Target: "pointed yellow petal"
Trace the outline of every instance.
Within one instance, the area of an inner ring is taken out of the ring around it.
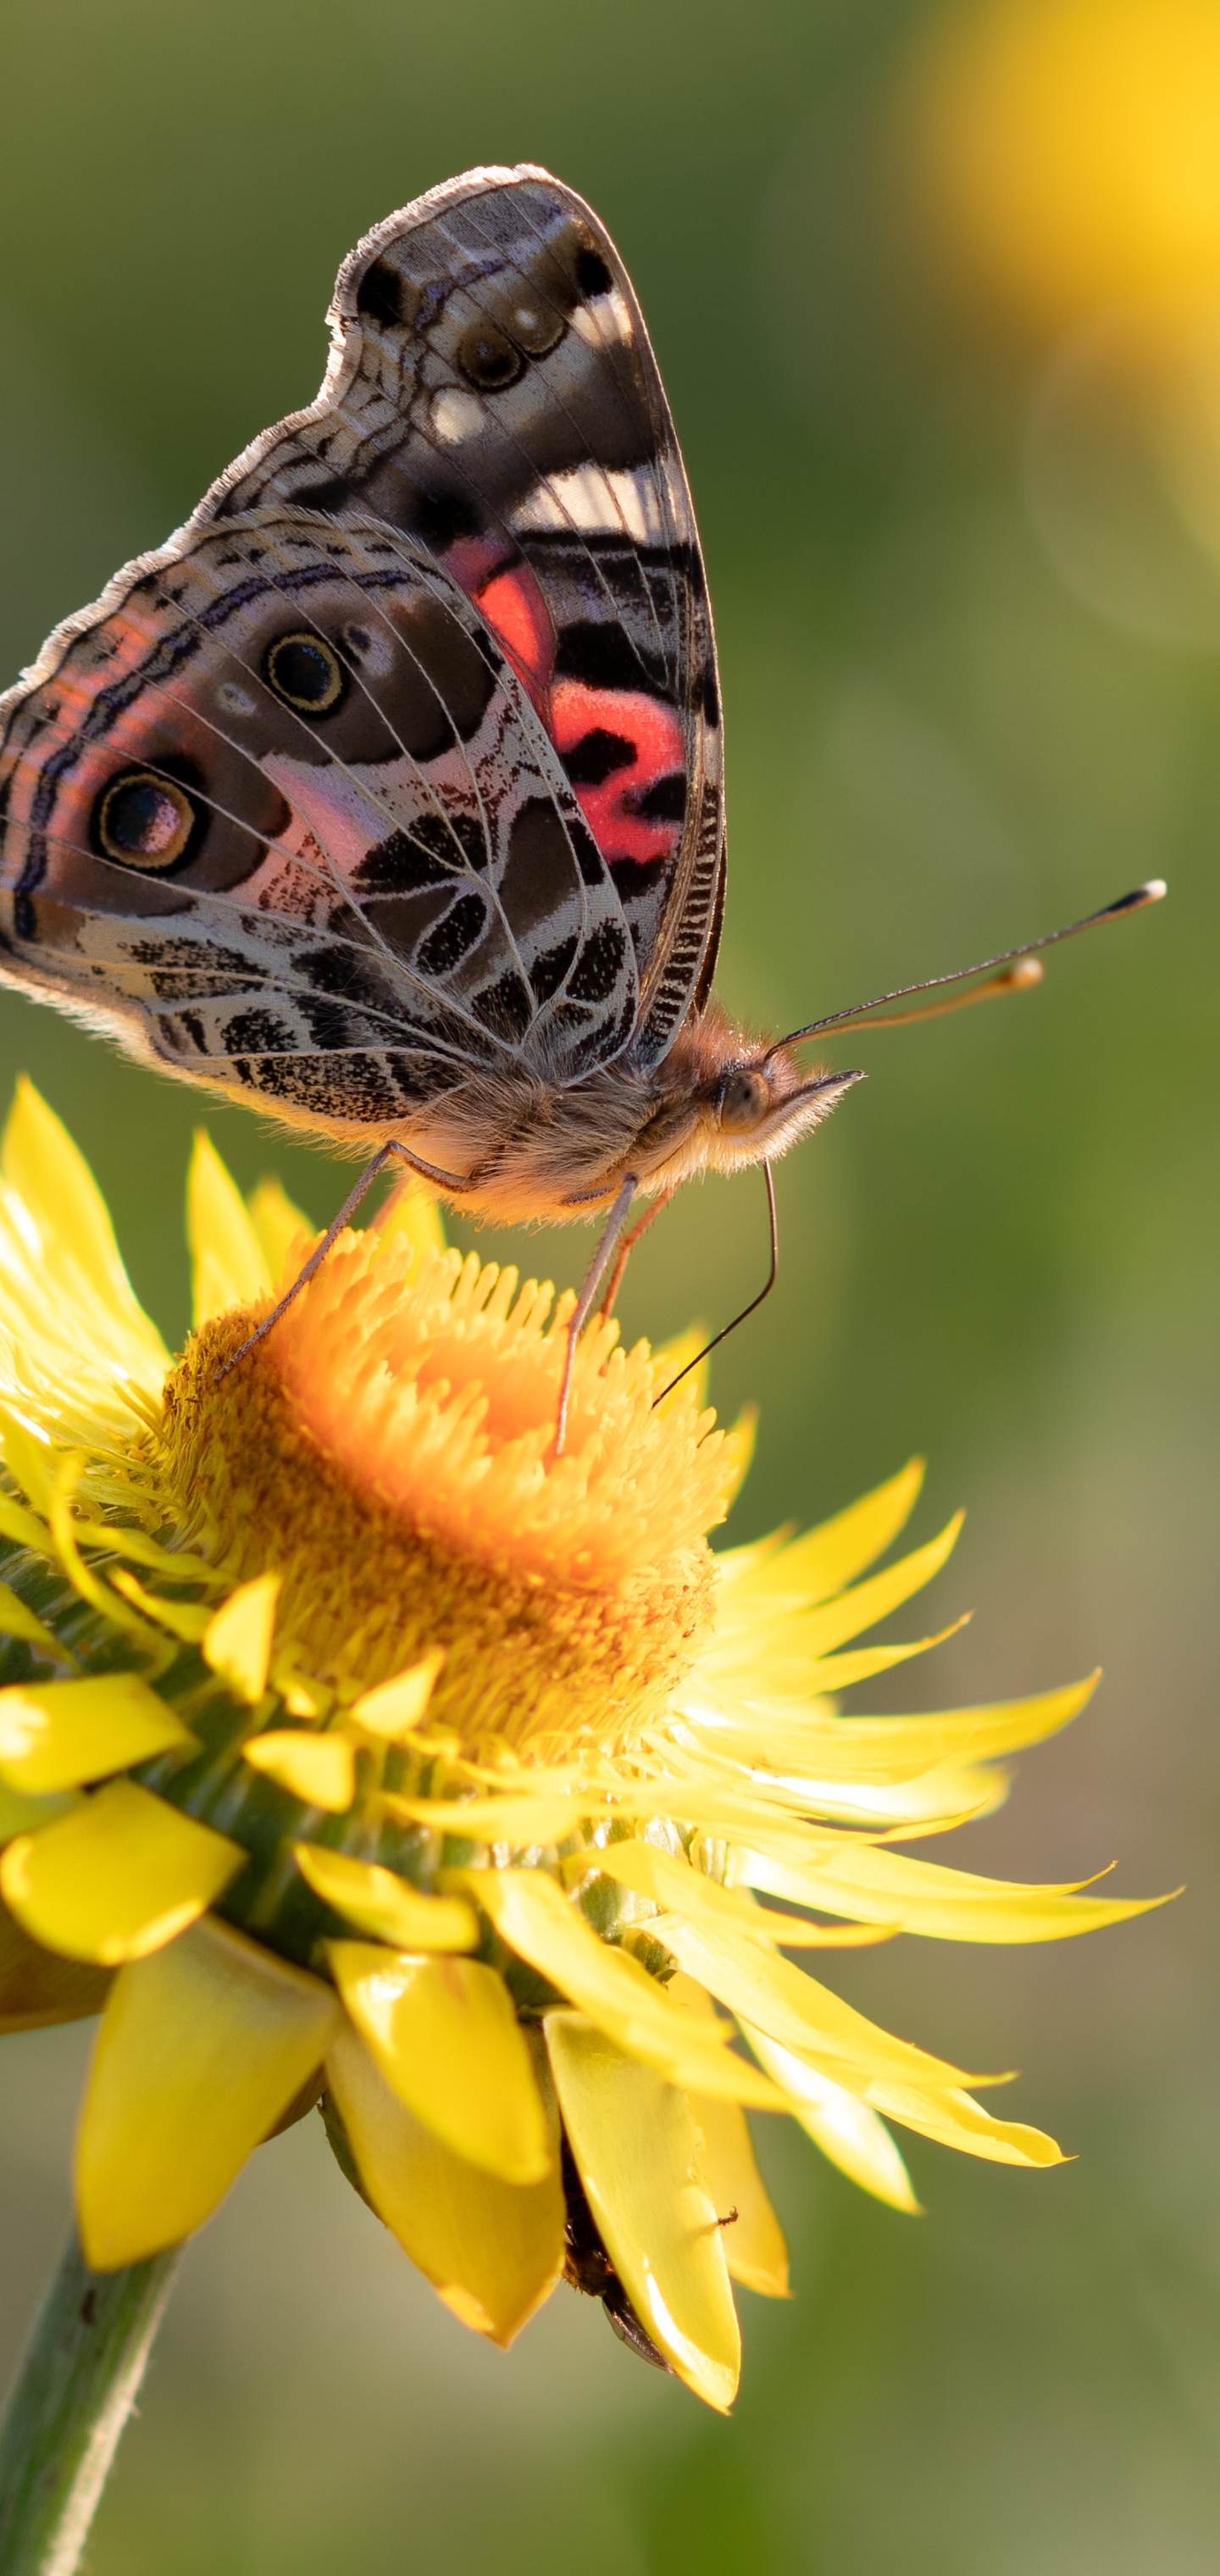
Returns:
[[[890,1544],[905,1524],[921,1489],[925,1462],[914,1458],[894,1479],[809,1533],[742,1570],[748,1577],[751,1594],[793,1595],[812,1605],[840,1591]],[[733,1551],[720,1561],[733,1578],[738,1552]]]
[[[690,2107],[700,2137],[696,2161],[720,2219],[728,2222],[723,2229],[725,2260],[731,2278],[761,2295],[780,2298],[790,2294],[786,2242],[758,2170],[745,2113],[738,2104],[691,2094]]]
[[[395,1948],[425,1953],[463,1953],[478,1947],[479,1931],[475,1910],[464,1898],[433,1895],[418,1890],[390,1870],[317,1844],[299,1843],[293,1846],[298,1867],[315,1893],[360,1931]]]
[[[543,2109],[524,2036],[502,1977],[482,1963],[455,1957],[418,1958],[365,1943],[334,1941],[327,1948],[343,2002],[399,2099],[457,2154],[517,2186],[539,2182],[551,2162]]]
[[[506,2348],[555,2287],[564,2256],[564,2204],[557,2152],[544,2179],[529,2187],[512,2186],[458,2156],[414,2116],[386,2082],[372,2055],[350,2025],[337,2031],[328,2054],[327,2075],[362,2182],[378,2214],[460,2321]]]
[[[390,1741],[401,1740],[417,1727],[426,1710],[444,1660],[444,1649],[434,1649],[408,1670],[365,1693],[352,1705],[349,1714],[366,1731]]]
[[[324,2055],[339,2014],[332,1990],[209,1915],[156,1954],[119,1970],[103,2016],[81,2116],[76,2153],[76,2203],[86,2263],[105,2271],[139,2260],[187,2236],[210,2216],[245,2162]]]
[[[733,2220],[722,2228],[729,2277],[765,2296],[786,2297],[789,2289],[788,2258],[783,2235],[759,2173],[746,2117],[739,2105],[692,2095],[689,2102],[700,2136],[698,2167],[722,2221]],[[715,2008],[707,1991],[680,1970],[670,1981],[669,1993],[700,2020],[715,2020]]]
[[[302,1264],[316,1237],[316,1230],[305,1215],[289,1198],[278,1180],[265,1177],[248,1197],[245,1208],[264,1260],[271,1285],[276,1288],[281,1284],[290,1259],[299,1254]]]
[[[100,2011],[112,1981],[109,1973],[49,1953],[29,1939],[5,1908],[0,1904],[0,2035],[82,2018]]]
[[[855,1935],[805,1921],[758,1907],[741,1889],[725,1887],[690,1864],[639,1840],[625,1840],[575,1856],[568,1866],[571,1873],[588,1866],[693,1921],[729,1925],[755,1939],[792,1947],[840,1947],[854,1944]],[[831,1899],[808,1893],[794,1901],[822,1907],[827,1913],[840,1910]],[[773,1894],[791,1895],[790,1888],[772,1889]]]
[[[564,2123],[593,2217],[609,2255],[647,2332],[685,2383],[710,2406],[727,2413],[736,2393],[740,2368],[740,2338],[717,2211],[698,2168],[699,2138],[686,2095],[620,2048],[581,2014],[559,2011],[547,2015],[544,2026]]]
[[[336,1733],[315,1734],[302,1728],[272,1730],[250,1739],[243,1747],[243,1759],[303,1803],[332,1813],[345,1813],[353,1803],[356,1779],[354,1750],[348,1739]]]
[[[800,1622],[800,1637],[812,1660],[824,1658],[849,1639],[878,1623],[924,1586],[941,1570],[956,1542],[965,1515],[959,1511],[938,1536],[891,1567],[806,1615]]]
[[[823,2153],[860,2187],[897,2209],[914,2214],[920,2210],[903,2158],[880,2117],[862,2100],[750,2025],[744,2025],[750,2042],[762,2062],[788,2095],[792,2113]]]
[[[203,1657],[235,1696],[254,1704],[261,1698],[267,1681],[281,1578],[275,1573],[261,1575],[235,1589],[210,1619],[202,1636]]]
[[[209,1907],[248,1857],[242,1847],[195,1821],[129,1780],[120,1780],[81,1802],[68,1816],[11,1844],[0,1859],[0,1889],[13,1915],[32,1938],[69,1957],[111,1967],[145,1956],[176,1936]]]
[[[131,1335],[163,1373],[169,1363],[158,1334],[135,1297],[119,1253],[106,1205],[88,1166],[63,1125],[25,1076],[19,1078],[0,1150],[4,1179],[32,1216],[45,1245],[65,1254],[126,1336]]]
[[[889,2117],[936,2141],[985,2160],[1044,2168],[1066,2160],[1056,2142],[1046,2134],[1025,2124],[998,2120],[961,2089],[951,2088],[943,2092],[915,2090],[880,2082],[871,2089],[870,2099]]]
[[[76,1786],[126,1768],[172,1748],[190,1749],[194,1741],[165,1703],[133,1672],[95,1678],[42,1683],[28,1682],[0,1690],[0,1777],[17,1789],[36,1794]]]
[[[798,1872],[760,1855],[749,1855],[743,1871],[750,1883],[792,1900],[929,1938],[1001,1944],[1031,1943],[1065,1938],[1129,1918],[1169,1899],[1123,1900],[1090,1897],[1077,1892],[1082,1884],[1042,1886],[991,1880],[886,1849],[856,1843]]]
[[[624,2049],[640,2057],[675,2084],[715,2096],[775,2109],[782,2099],[765,2078],[758,2088],[754,2070],[728,2048],[719,2030],[704,2028],[672,2002],[655,1978],[623,1950],[601,1941],[551,1878],[541,1871],[494,1870],[461,1872],[462,1883],[487,1914],[507,1945],[534,1967]]]
[[[259,1239],[238,1188],[205,1131],[197,1130],[187,1186],[187,1226],[193,1266],[193,1318],[196,1330],[230,1306],[250,1304],[269,1291],[273,1283]]]
[[[798,1967],[733,1930],[693,1926],[670,1914],[657,1918],[648,1927],[687,1971],[741,2019],[756,2025],[854,2090],[872,2092],[874,2082],[948,2088],[970,2080],[960,2070],[886,2033]]]

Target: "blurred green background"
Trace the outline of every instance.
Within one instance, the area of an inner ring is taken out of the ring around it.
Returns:
[[[312,2120],[263,2153],[191,2254],[89,2555],[94,2576],[380,2576],[493,2562],[503,2576],[709,2576],[745,2565],[765,2576],[1211,2576],[1220,2493],[1215,1945],[1216,843],[1220,817],[1220,435],[1220,54],[1212,0],[979,0],[944,25],[923,0],[633,0],[575,12],[552,0],[107,0],[8,0],[0,24],[0,637],[5,677],[130,553],[159,541],[252,433],[315,390],[332,273],[355,236],[394,205],[478,160],[543,160],[600,208],[637,277],[686,449],[717,603],[729,722],[732,883],[721,989],[741,1011],[779,1027],[1052,927],[1157,872],[1173,884],[1164,910],[1062,952],[1033,998],[837,1052],[871,1077],[779,1175],[784,1264],[777,1296],[719,1357],[718,1401],[761,1400],[762,1438],[735,1532],[829,1511],[923,1448],[932,1462],[921,1535],[964,1500],[968,1529],[935,1608],[975,1624],[873,1708],[1010,1696],[1106,1664],[1104,1691],[1065,1740],[1026,1760],[1010,1807],[936,1855],[1018,1876],[1066,1878],[1120,1858],[1123,1891],[1190,1886],[1169,1911],[1053,1953],[905,1944],[843,1965],[842,1984],[869,2009],[968,2065],[1023,2067],[1013,2112],[1055,2130],[1080,2161],[1039,2177],[911,2148],[926,2217],[905,2220],[858,2196],[794,2133],[760,2139],[795,2259],[792,2306],[743,2299],[747,2373],[734,2419],[714,2419],[616,2345],[595,2308],[562,2290],[506,2360],[454,2324],[338,2177]],[[26,1066],[75,1131],[109,1193],[137,1286],[170,1333],[186,1325],[183,1170],[200,1103],[13,995],[0,994],[0,1076]],[[64,2230],[71,2117],[88,2031],[9,2039],[0,2053],[0,2361],[11,2364]],[[630,1332],[726,1318],[766,1268],[761,1185],[750,1178],[688,1191],[641,1250],[623,1304]],[[205,1123],[246,1185],[273,1168],[319,1220],[347,1186],[334,1162],[205,1104]],[[578,1275],[585,1237],[512,1246],[562,1279]]]

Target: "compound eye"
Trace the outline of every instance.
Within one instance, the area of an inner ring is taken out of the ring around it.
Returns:
[[[95,810],[94,825],[98,846],[107,857],[147,871],[165,871],[184,855],[200,817],[200,810],[180,784],[149,771],[137,770],[121,774],[103,792]]]
[[[771,1106],[770,1086],[763,1073],[745,1068],[738,1068],[727,1075],[720,1094],[719,1123],[722,1130],[731,1133],[748,1133],[760,1124]]]
[[[330,643],[312,630],[285,634],[268,645],[262,667],[269,686],[284,703],[304,714],[319,716],[336,709],[345,694],[346,674]]]

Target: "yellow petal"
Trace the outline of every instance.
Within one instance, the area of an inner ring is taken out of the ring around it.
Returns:
[[[723,2228],[725,2259],[731,2278],[762,2295],[779,2298],[790,2294],[786,2242],[758,2170],[745,2113],[738,2104],[691,2094],[690,2107],[700,2139],[696,2161],[720,2219],[727,2222]]]
[[[566,2131],[598,2232],[646,2331],[685,2383],[710,2406],[727,2413],[736,2393],[740,2369],[740,2338],[716,2207],[698,2171],[699,2137],[685,2094],[625,2052],[581,2014],[557,2011],[547,2015],[544,2026]]]
[[[383,1800],[387,1812],[407,1822],[423,1824],[455,1837],[478,1843],[505,1843],[516,1849],[568,1839],[589,1813],[598,1814],[601,1803],[595,1798],[581,1802],[570,1796],[497,1797],[467,1800],[427,1800],[386,1793]]]
[[[755,1557],[754,1564],[741,1567],[752,1595],[778,1594],[795,1596],[812,1605],[840,1591],[891,1543],[905,1524],[921,1489],[925,1463],[916,1457],[889,1482],[792,1543],[761,1556],[754,1550],[731,1551],[720,1562],[732,1581],[737,1574],[738,1558]]]
[[[771,2037],[815,2063],[854,2090],[870,2089],[876,2081],[944,2089],[970,2081],[960,2070],[888,2034],[796,1966],[733,1930],[690,1925],[673,1915],[658,1917],[648,1927],[684,1968],[741,2019],[760,2026]]]
[[[998,2120],[962,2089],[954,2088],[941,2092],[879,2082],[870,2089],[870,2098],[881,2112],[931,2139],[989,2161],[1045,2168],[1065,2160],[1061,2149],[1048,2135],[1026,2124]]]
[[[0,1636],[22,1640],[32,1645],[42,1654],[59,1663],[74,1666],[75,1658],[38,1616],[6,1583],[0,1582]]]
[[[267,1682],[281,1578],[272,1572],[253,1579],[234,1590],[208,1622],[201,1641],[204,1658],[235,1696],[254,1704],[261,1698]]]
[[[788,1947],[840,1947],[852,1943],[856,1937],[849,1931],[845,1943],[842,1931],[763,1909],[738,1889],[725,1887],[689,1863],[640,1840],[623,1840],[575,1857],[568,1865],[570,1872],[588,1866],[694,1921],[730,1925],[753,1938]],[[840,1910],[831,1899],[808,1893],[794,1900],[829,1912]],[[772,1891],[786,1896],[792,1891],[781,1887]]]
[[[88,2080],[76,2148],[76,2203],[86,2262],[99,2271],[125,2266],[187,2236],[213,2212],[251,2152],[276,2122],[325,2053],[339,2014],[331,1989],[208,1915],[163,1950],[119,1970],[107,2003]]]
[[[32,1942],[0,1904],[0,2035],[77,2019],[100,2011],[112,1981],[109,1973],[56,1956]]]
[[[809,1613],[800,1623],[800,1634],[811,1659],[822,1659],[849,1639],[870,1628],[922,1588],[940,1571],[954,1547],[965,1515],[959,1512],[937,1537],[881,1573]]]
[[[137,1673],[120,1673],[102,1677],[54,1682],[28,1682],[0,1690],[0,1777],[16,1788],[34,1794],[76,1786],[132,1766],[168,1749],[189,1749],[194,1741],[169,1708]]]
[[[355,1754],[349,1740],[336,1733],[315,1734],[302,1729],[271,1730],[247,1741],[243,1748],[243,1759],[305,1804],[335,1813],[344,1813],[351,1807],[355,1793]]]
[[[298,1867],[315,1893],[359,1930],[393,1947],[422,1953],[470,1951],[478,1947],[479,1931],[476,1913],[464,1898],[433,1895],[416,1889],[389,1869],[353,1858],[323,1845],[300,1843],[293,1846]]]
[[[268,1292],[273,1284],[266,1258],[240,1192],[206,1133],[200,1130],[196,1135],[188,1177],[187,1198],[187,1225],[193,1265],[193,1318],[196,1330],[230,1306],[250,1304]]]
[[[455,1957],[417,1958],[364,1943],[336,1941],[327,1945],[338,1988],[348,2011],[399,2099],[458,2155],[516,2185],[537,2184],[549,2169],[551,2158],[543,2109],[524,2036],[502,1977],[482,1963]]]
[[[1084,1882],[1044,1886],[996,1881],[857,1842],[804,1870],[794,1871],[761,1855],[749,1855],[744,1870],[751,1884],[802,1903],[929,1938],[1002,1944],[1048,1941],[1072,1936],[1129,1918],[1169,1899],[1123,1900],[1088,1897],[1077,1892]]]
[[[364,2188],[383,2221],[460,2321],[506,2348],[555,2287],[564,2258],[564,2203],[557,2153],[545,2178],[529,2187],[512,2186],[458,2156],[414,2116],[386,2082],[369,2050],[349,2024],[336,2032],[327,2058],[327,2075]]]
[[[462,1883],[488,1915],[505,1943],[551,1982],[624,2049],[639,2056],[674,2083],[704,2093],[772,2109],[782,2104],[777,2090],[764,2079],[760,2089],[753,2070],[726,2046],[719,2030],[703,2028],[668,1998],[663,1988],[627,1952],[602,1942],[552,1879],[540,1871],[493,1870],[461,1872]]]
[[[281,1285],[290,1257],[299,1256],[302,1263],[316,1238],[316,1230],[306,1216],[289,1198],[278,1180],[265,1177],[245,1201],[248,1218],[265,1262],[270,1283],[274,1287]]]
[[[902,2156],[881,2119],[869,2105],[748,2024],[747,2035],[760,2060],[786,2092],[794,2116],[825,2155],[853,2181],[880,2200],[910,2214],[920,2209]]]
[[[733,2220],[722,2228],[729,2277],[765,2296],[789,2296],[788,2256],[783,2234],[758,2170],[746,2116],[739,2105],[692,2095],[689,2103],[700,2137],[697,2165],[721,2220]],[[669,1993],[699,2019],[714,2020],[715,2008],[705,1990],[679,1970],[670,1982]]]
[[[63,1276],[54,1254],[66,1255],[96,1300],[107,1309],[124,1337],[135,1340],[152,1366],[151,1383],[157,1383],[169,1365],[168,1355],[134,1295],[120,1255],[104,1199],[84,1159],[61,1123],[26,1076],[19,1079],[0,1149],[4,1179],[31,1214],[43,1240],[44,1254],[50,1247],[57,1285]]]
[[[203,1913],[247,1859],[244,1848],[193,1820],[129,1780],[120,1780],[81,1802],[68,1816],[10,1844],[0,1860],[0,1890],[15,1918],[32,1938],[69,1957],[111,1967],[145,1956],[172,1939]]]
[[[444,1649],[434,1649],[409,1669],[362,1695],[347,1712],[365,1731],[391,1741],[403,1739],[417,1727],[426,1710],[444,1659]]]

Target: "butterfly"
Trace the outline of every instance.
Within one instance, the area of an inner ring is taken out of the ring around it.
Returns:
[[[0,977],[111,1034],[141,1060],[372,1157],[310,1267],[391,1157],[461,1206],[498,1221],[608,1217],[570,1328],[572,1348],[640,1193],[656,1208],[692,1173],[763,1163],[774,1223],[771,1160],[823,1120],[859,1074],[802,1070],[792,1040],[761,1040],[735,1024],[711,994],[725,887],[723,736],[714,633],[691,497],[657,364],[624,263],[591,208],[540,167],[467,172],[379,223],[342,264],[330,313],[332,352],[318,399],[254,439],[165,546],[123,567],[96,603],[61,624],[0,707]]]

